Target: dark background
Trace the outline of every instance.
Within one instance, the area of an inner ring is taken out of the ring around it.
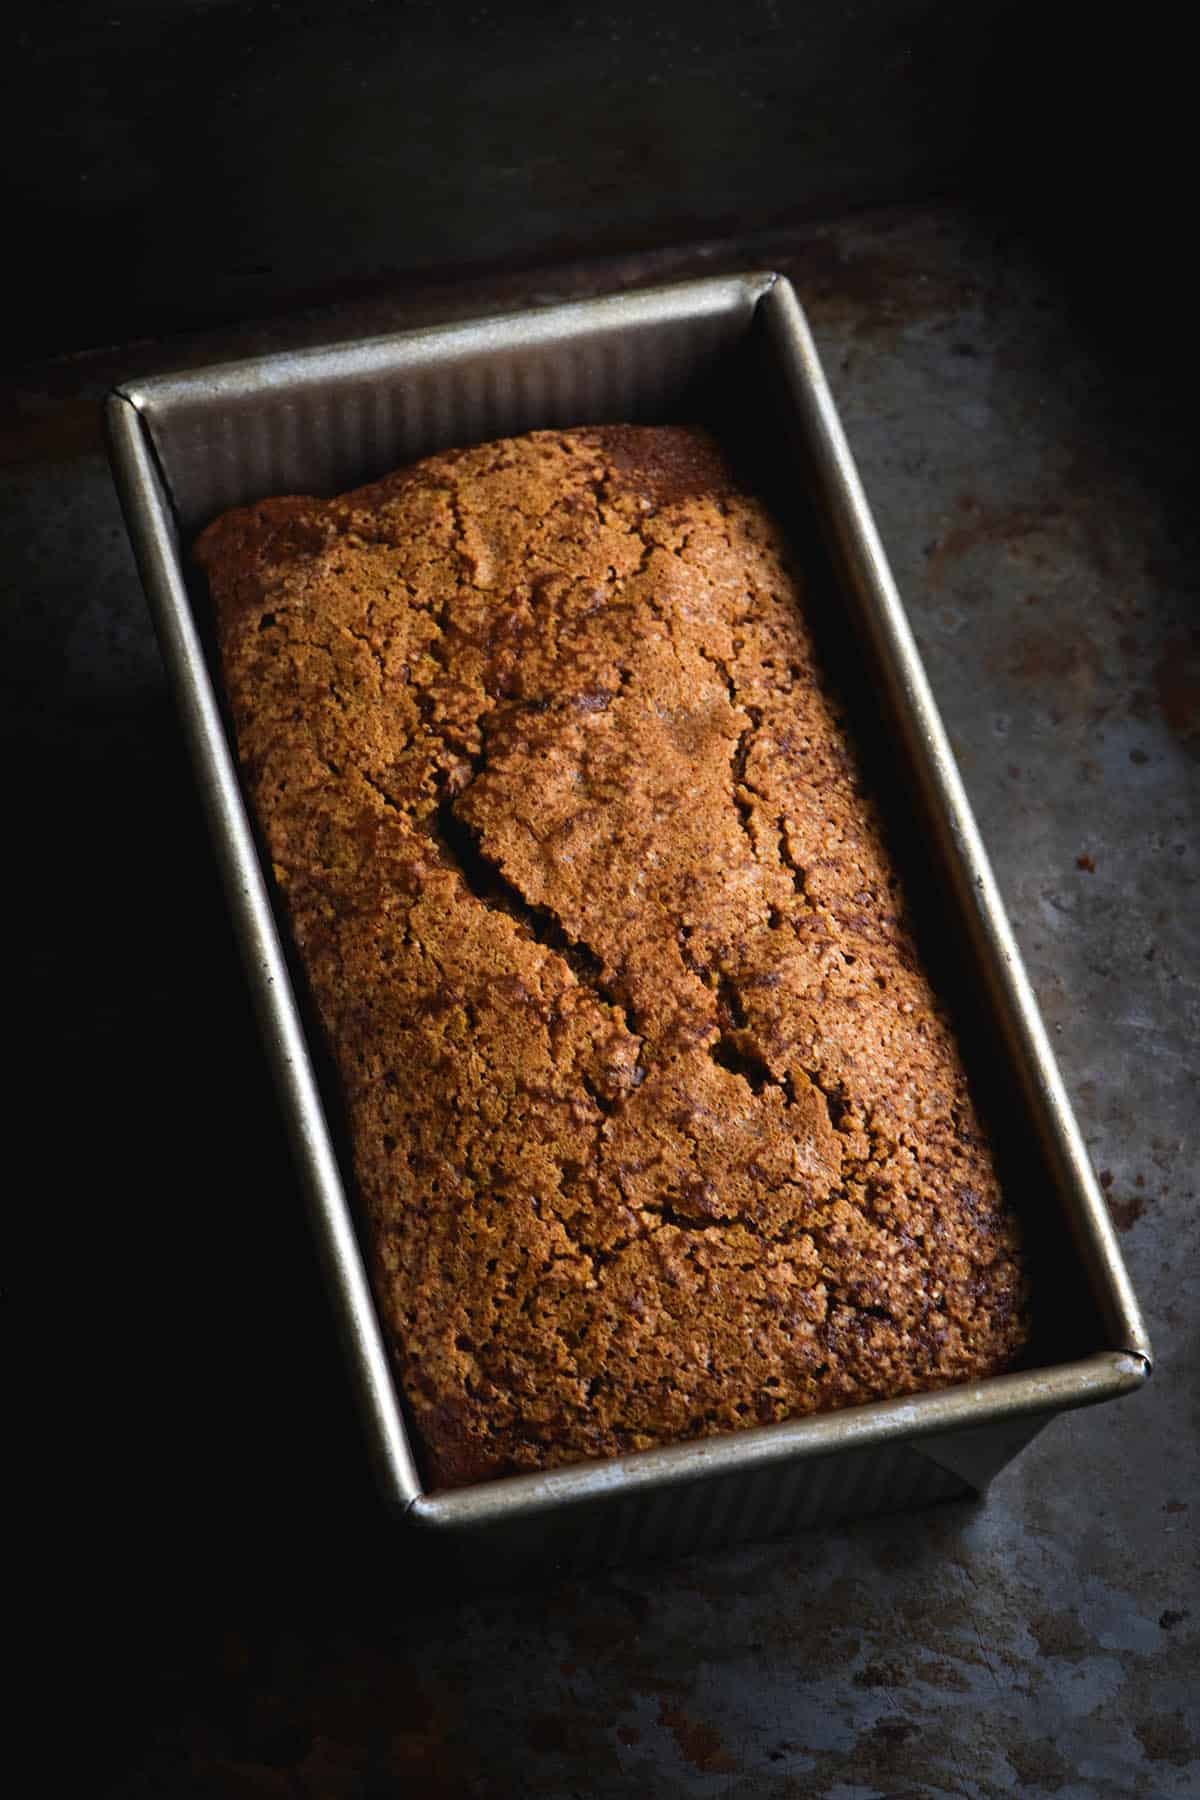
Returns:
[[[1015,9],[987,0],[970,14],[923,0],[799,6],[752,0],[742,6],[486,4],[345,0],[337,6],[252,0],[131,0],[113,10],[52,2],[30,19],[10,64],[16,237],[41,244],[18,299],[20,333],[38,350],[63,350],[246,317],[279,304],[383,289],[401,276],[506,267],[718,236],[949,185],[959,176],[993,49],[1011,31]]]
[[[13,1120],[37,1173],[12,1203],[35,1237],[21,1388],[33,1404],[31,1473],[51,1548],[35,1557],[57,1726],[37,1746],[49,1784],[80,1762],[86,1791],[129,1795],[342,1796],[663,1793],[711,1796],[1190,1795],[1200,1778],[1195,1625],[1196,889],[1200,707],[1190,235],[1194,211],[1189,65],[1165,11],[1121,17],[990,1],[584,8],[115,0],[110,10],[55,2],[21,14],[3,63],[9,331],[0,443],[12,959],[23,1104]],[[1146,1395],[1051,1427],[985,1504],[810,1533],[794,1543],[585,1578],[544,1571],[515,1591],[465,1592],[455,1570],[415,1560],[377,1510],[224,914],[99,444],[98,403],[111,382],[136,373],[754,262],[787,269],[809,311],[1156,1339],[1163,1368]]]
[[[110,8],[47,0],[21,15],[5,58],[3,125],[9,206],[11,341],[18,353],[55,354],[245,319],[308,303],[395,291],[408,283],[749,234],[903,200],[959,197],[994,209],[1122,296],[1155,288],[1157,304],[1174,305],[1184,266],[1175,251],[1190,195],[1188,64],[1169,9],[1145,5],[1131,22],[1090,9],[988,0],[966,9],[935,0],[747,0],[737,8],[665,0],[603,7],[385,0],[116,0]]]

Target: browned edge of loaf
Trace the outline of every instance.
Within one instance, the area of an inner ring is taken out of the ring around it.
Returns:
[[[243,772],[341,1085],[379,1300],[431,1486],[548,1467],[964,1381],[1008,1367],[1027,1339],[1027,1287],[1016,1221],[1005,1203],[947,1017],[919,962],[891,858],[803,615],[803,588],[780,530],[702,431],[628,426],[539,433],[434,457],[338,500],[279,498],[223,515],[200,538]]]

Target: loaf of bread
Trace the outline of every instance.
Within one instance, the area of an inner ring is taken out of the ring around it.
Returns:
[[[339,500],[273,499],[220,517],[200,539],[243,774],[338,1081],[379,1305],[431,1487],[626,1452],[981,1377],[1010,1365],[1027,1337],[1026,1285],[1018,1228],[1001,1192],[946,1014],[919,962],[885,840],[805,621],[803,588],[781,531],[703,432],[680,428],[607,427],[535,434],[431,458]]]

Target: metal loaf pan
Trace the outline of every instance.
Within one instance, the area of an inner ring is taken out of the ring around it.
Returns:
[[[563,1550],[585,1563],[776,1535],[815,1521],[977,1492],[1056,1412],[1131,1392],[1151,1370],[1148,1338],[800,305],[786,279],[754,272],[151,379],[115,390],[106,406],[113,471],[199,782],[384,1492],[408,1526],[510,1556]],[[207,597],[190,570],[187,546],[221,509],[275,493],[339,492],[426,453],[539,427],[695,417],[698,395],[722,385],[741,414],[778,433],[786,507],[818,521],[828,545],[836,605],[853,615],[872,707],[887,711],[892,748],[906,769],[921,861],[936,871],[942,908],[963,944],[963,984],[1010,1092],[1004,1136],[1036,1145],[1035,1191],[1014,1196],[1059,1232],[1059,1268],[1049,1298],[1078,1321],[1028,1368],[975,1384],[449,1492],[423,1492],[334,1147],[206,651]]]

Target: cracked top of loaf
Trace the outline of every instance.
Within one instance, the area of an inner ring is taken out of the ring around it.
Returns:
[[[340,1084],[377,1292],[430,1486],[442,1486],[622,1452],[967,1380],[1010,1365],[1027,1336],[1019,1231],[1002,1195],[946,1015],[919,962],[878,818],[805,623],[802,584],[780,530],[702,431],[607,427],[535,434],[431,458],[341,499],[275,498],[221,517],[200,538],[243,773]]]

